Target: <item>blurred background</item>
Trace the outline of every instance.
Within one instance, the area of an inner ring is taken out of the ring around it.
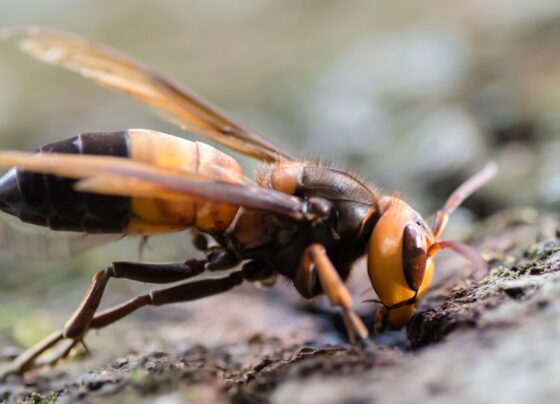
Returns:
[[[473,222],[505,207],[526,205],[557,211],[560,198],[560,2],[548,0],[442,1],[393,2],[362,0],[339,2],[326,0],[286,1],[227,0],[219,2],[162,0],[157,2],[73,0],[53,0],[46,2],[0,2],[0,27],[19,24],[45,25],[71,31],[120,49],[209,99],[240,120],[300,157],[320,157],[362,174],[388,193],[397,192],[427,217],[439,207],[459,182],[491,160],[499,162],[500,174],[492,184],[479,192],[453,217],[449,234],[466,236]],[[102,89],[74,74],[38,62],[17,51],[14,41],[0,42],[0,148],[31,150],[49,142],[89,131],[148,128],[182,136],[181,130],[161,120],[147,109],[127,96]],[[45,250],[64,257],[64,239],[25,228],[24,233],[37,235],[31,251],[18,251],[18,235],[3,241],[13,252],[0,255],[0,346],[26,346],[60,325],[78,302],[94,270],[105,267],[111,260],[138,259],[138,242],[125,239],[69,258],[34,260],[13,255],[43,256]],[[152,239],[142,259],[166,261],[182,260],[191,254],[187,234]],[[197,319],[204,301],[181,309],[143,311],[133,318],[147,322],[170,315],[172,320]],[[103,305],[118,302],[149,287],[113,281]],[[283,299],[281,291],[266,295],[244,288],[234,299]],[[242,161],[249,177],[258,167],[256,161],[231,153]],[[234,321],[226,312],[214,322],[247,321],[240,313]],[[296,328],[314,327],[303,319],[301,324],[287,316]],[[257,315],[269,319],[269,311]]]

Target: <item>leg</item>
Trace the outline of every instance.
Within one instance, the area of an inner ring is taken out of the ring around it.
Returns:
[[[106,286],[110,278],[123,278],[142,282],[153,283],[171,283],[190,278],[203,272],[206,261],[194,260],[189,260],[184,263],[178,264],[143,264],[124,262],[118,262],[94,275],[92,282],[81,303],[64,326],[63,333],[64,338],[76,339],[80,339],[87,330],[99,305]]]
[[[223,278],[204,280],[182,284],[172,287],[153,291],[148,294],[142,295],[132,299],[122,304],[105,310],[95,315],[90,324],[90,329],[99,329],[117,321],[140,308],[148,305],[155,306],[195,300],[225,292],[242,283],[244,277],[242,272],[234,272]]]
[[[195,229],[191,229],[191,244],[198,250],[203,252],[208,250],[209,246],[209,244],[208,237],[204,234]]]
[[[174,287],[153,291],[148,294],[139,296],[122,304],[105,310],[94,316],[89,325],[88,329],[99,329],[117,321],[140,308],[148,305],[155,306],[195,300],[225,292],[242,283],[244,275],[240,272],[234,272],[226,277],[181,284]],[[43,344],[20,361],[18,357],[8,373],[21,373],[35,366],[54,365],[57,361],[66,357],[77,344],[81,342],[81,339],[72,339],[69,345],[58,354],[44,362],[35,362],[34,360],[47,349],[64,339],[63,332],[59,331],[48,337]]]
[[[319,244],[312,244],[305,251],[297,271],[294,283],[298,291],[305,297],[313,297],[315,288],[315,279],[319,279],[323,290],[327,296],[332,305],[341,308],[343,317],[351,343],[359,343],[363,346],[369,343],[367,329],[359,317],[354,311],[351,296],[331,261],[329,259],[323,246]]]
[[[106,286],[110,278],[124,278],[142,282],[157,283],[170,283],[190,278],[203,272],[207,262],[203,260],[190,260],[181,264],[144,264],[121,262],[115,263],[110,267],[95,274],[89,288],[80,304],[65,324],[63,329],[54,333],[23,353],[11,364],[6,368],[0,368],[0,378],[7,373],[22,373],[34,366],[36,359],[45,352],[65,339],[71,339],[70,347],[63,350],[60,357],[66,356],[70,351],[71,347],[82,341],[84,335],[90,327]],[[138,298],[127,306],[129,311],[133,304],[146,301]]]
[[[209,241],[209,237],[195,229],[191,229],[191,244],[197,249],[205,253],[208,262],[205,268],[211,271],[219,271],[219,270],[232,268],[240,262],[239,258],[229,249],[214,245],[215,246],[210,246]]]

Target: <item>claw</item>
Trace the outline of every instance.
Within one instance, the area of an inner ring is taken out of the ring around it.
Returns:
[[[364,361],[371,364],[375,361],[377,352],[377,348],[374,342],[368,338],[358,338],[354,344],[352,344],[352,348],[356,355]]]
[[[60,360],[66,358],[77,344],[83,342],[80,340],[72,340],[68,346],[52,357],[44,360],[38,360],[44,353],[64,340],[63,331],[56,331],[37,344],[21,354],[12,362],[2,366],[0,366],[0,381],[5,379],[8,375],[15,374],[19,374],[20,375],[34,368],[53,365]]]
[[[81,343],[85,346],[83,340],[75,339],[76,340],[71,340],[69,344],[65,348],[60,350],[56,353],[50,357],[42,361],[36,361],[32,367],[41,367],[45,366],[52,367],[54,366],[61,360],[67,359],[73,351],[76,346]]]
[[[19,367],[17,363],[14,361],[15,362],[8,363],[1,366],[0,367],[0,382],[5,380],[9,375],[13,375],[22,374],[23,370]]]
[[[90,355],[91,353],[90,349],[88,347],[83,339],[80,340],[76,342],[79,342],[81,344],[85,351],[87,355]],[[73,344],[69,349],[67,354],[66,356],[68,355],[75,345]]]
[[[367,357],[373,359],[374,356],[377,348],[374,342],[368,338],[360,338],[357,342],[357,346],[362,354],[363,354]]]

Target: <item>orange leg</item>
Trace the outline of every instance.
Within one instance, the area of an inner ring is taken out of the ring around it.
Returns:
[[[350,341],[354,344],[357,343],[364,347],[371,343],[368,338],[368,331],[362,321],[353,309],[353,305],[351,296],[333,264],[328,257],[324,247],[319,244],[311,244],[305,251],[297,270],[295,283],[296,287],[304,297],[311,297],[315,288],[315,284],[314,280],[318,278],[324,291],[332,305],[341,308],[343,317]]]

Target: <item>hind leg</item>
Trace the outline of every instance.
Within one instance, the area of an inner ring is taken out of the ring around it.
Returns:
[[[48,362],[56,361],[61,358],[67,356],[76,345],[82,342],[85,334],[90,328],[99,328],[120,318],[145,305],[159,305],[179,301],[185,301],[205,297],[205,293],[213,294],[219,292],[219,283],[208,284],[203,281],[181,285],[137,297],[124,304],[103,312],[95,316],[106,286],[110,278],[121,278],[150,283],[172,283],[193,277],[203,272],[208,260],[189,260],[184,263],[176,264],[151,264],[129,263],[125,262],[117,263],[95,274],[86,293],[81,302],[62,329],[53,333],[17,357],[12,363],[0,368],[0,378],[10,373],[22,373],[34,367],[44,364],[36,360],[44,353],[65,340],[69,340],[69,345]],[[195,285],[199,290],[192,290],[193,286],[186,285]]]

